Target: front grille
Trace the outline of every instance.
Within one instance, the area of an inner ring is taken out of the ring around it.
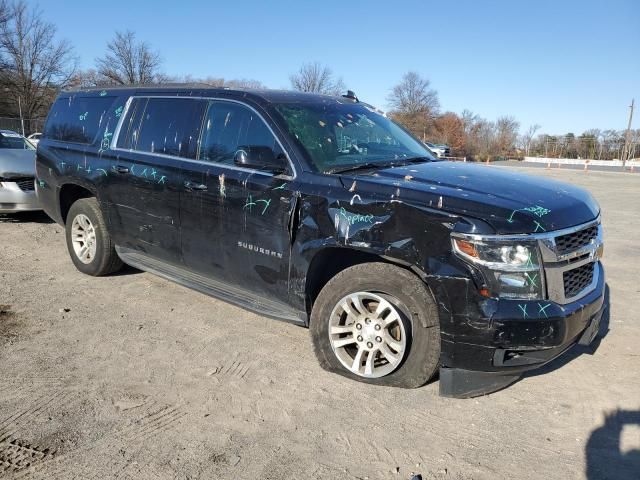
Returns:
[[[26,191],[34,191],[35,189],[35,182],[34,178],[27,178],[23,179],[17,180],[15,182],[19,187],[21,190]]]
[[[589,244],[592,240],[596,238],[598,233],[598,225],[594,225],[592,226],[575,232],[560,236],[555,239],[557,253],[561,255],[570,252],[574,251]]]
[[[594,275],[594,269],[595,263],[591,262],[574,269],[563,272],[564,292],[566,298],[572,298],[578,294],[592,283]]]

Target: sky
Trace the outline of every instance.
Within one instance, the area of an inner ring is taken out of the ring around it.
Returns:
[[[388,93],[406,71],[415,71],[428,79],[438,93],[442,111],[462,112],[465,108],[491,121],[502,115],[512,115],[520,122],[522,132],[535,123],[541,125],[540,133],[561,134],[572,132],[578,135],[589,128],[625,129],[632,97],[640,105],[640,0],[472,1],[377,1],[279,1],[156,0],[152,1],[27,0],[29,4],[39,6],[45,18],[58,26],[58,35],[74,44],[82,68],[92,68],[96,57],[102,56],[115,31],[132,30],[161,54],[164,74],[181,76],[260,79],[268,88],[289,88],[289,76],[303,64],[316,61],[328,66],[363,100],[386,110]],[[640,107],[636,109],[633,128],[640,128]]]

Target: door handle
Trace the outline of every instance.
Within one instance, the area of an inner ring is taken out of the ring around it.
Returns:
[[[117,165],[113,167],[113,169],[114,171],[119,174],[128,174],[129,172],[129,168],[124,166],[118,165]]]
[[[208,190],[208,189],[207,185],[195,182],[189,181],[185,181],[184,184],[185,189],[189,191],[204,191]]]

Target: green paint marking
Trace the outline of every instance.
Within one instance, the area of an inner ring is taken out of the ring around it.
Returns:
[[[364,215],[351,213],[346,211],[344,207],[341,207],[339,213],[343,218],[345,218],[350,225],[354,225],[356,223],[374,223],[374,217],[372,214]]]
[[[265,215],[264,214],[269,206],[271,202],[271,199],[267,200],[260,199],[255,201],[257,202],[255,203],[260,202],[264,202],[265,204],[264,208],[261,213],[261,215]]]
[[[538,302],[539,310],[539,315],[540,313],[544,314],[545,318],[548,318],[548,316],[546,312],[546,309],[552,305],[550,304],[546,304],[548,305],[543,306],[539,303]]]
[[[251,211],[253,206],[257,205],[257,204],[255,201],[254,203],[251,195],[249,195],[245,204],[243,207],[243,209],[249,207],[249,211]]]
[[[100,172],[105,175],[103,176],[108,176],[108,174],[106,170],[104,169],[96,169],[96,171]]]
[[[99,95],[102,97],[102,96],[106,96],[107,94],[106,90],[102,90],[104,91],[101,91]]]
[[[115,114],[118,119],[121,115],[123,111],[123,106],[120,106],[115,110]]]
[[[528,317],[527,308],[528,305],[526,304],[518,304],[519,309],[520,309],[523,314],[523,318],[527,318]]]
[[[519,209],[513,210],[506,222],[513,223],[513,218],[516,213],[524,211],[532,213],[539,217],[546,215],[552,211],[542,206],[536,205],[535,206],[527,207]]]
[[[533,277],[527,272],[525,272],[525,275],[529,282],[531,286],[536,287],[537,287],[537,280],[538,274],[534,274]]]
[[[536,230],[535,228],[534,233],[538,232],[539,231],[546,231],[546,230],[539,222],[534,220],[534,224],[536,225]]]
[[[166,182],[166,175],[165,177],[164,175],[160,177],[157,183],[160,184],[165,184]]]
[[[89,112],[85,112],[85,113],[80,115],[79,118],[80,121],[82,121],[86,120],[87,117]]]
[[[541,217],[548,214],[551,210],[548,209],[538,205],[534,206],[525,208],[522,210],[530,212],[539,217]]]
[[[284,183],[278,187],[273,188],[273,190],[284,190],[284,189],[286,185],[286,183]]]
[[[527,268],[534,267],[534,265],[531,258],[532,256],[531,250],[530,252],[529,250],[527,262],[525,265]]]

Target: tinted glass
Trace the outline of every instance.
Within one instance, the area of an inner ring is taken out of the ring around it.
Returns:
[[[331,171],[361,164],[378,163],[382,164],[416,157],[435,160],[426,147],[396,124],[370,107],[364,104],[348,104],[335,101],[335,103],[282,104],[276,105],[277,110],[281,113],[291,134],[300,142],[309,155],[312,162],[318,171]]]
[[[116,98],[111,96],[93,97],[80,97],[74,96],[57,100],[52,108],[48,118],[43,137],[62,141],[85,144],[93,144],[97,134],[102,124],[107,118],[106,114]]]
[[[282,152],[274,136],[261,118],[252,110],[242,105],[229,102],[211,102],[205,119],[200,151],[200,159],[213,162],[229,164],[234,164],[234,156],[239,147],[253,147],[262,146],[272,148],[276,156]]]
[[[12,149],[29,150],[33,150],[36,148],[20,135],[15,133],[0,132],[0,149]]]
[[[117,147],[119,148],[132,149],[135,145],[138,137],[140,125],[140,121],[145,109],[148,100],[145,98],[133,98],[130,103],[126,116],[122,123],[119,136],[117,140]]]
[[[135,150],[177,156],[194,159],[197,154],[198,140],[206,105],[205,101],[189,99],[169,98],[150,98],[143,113],[138,137],[135,143]]]

